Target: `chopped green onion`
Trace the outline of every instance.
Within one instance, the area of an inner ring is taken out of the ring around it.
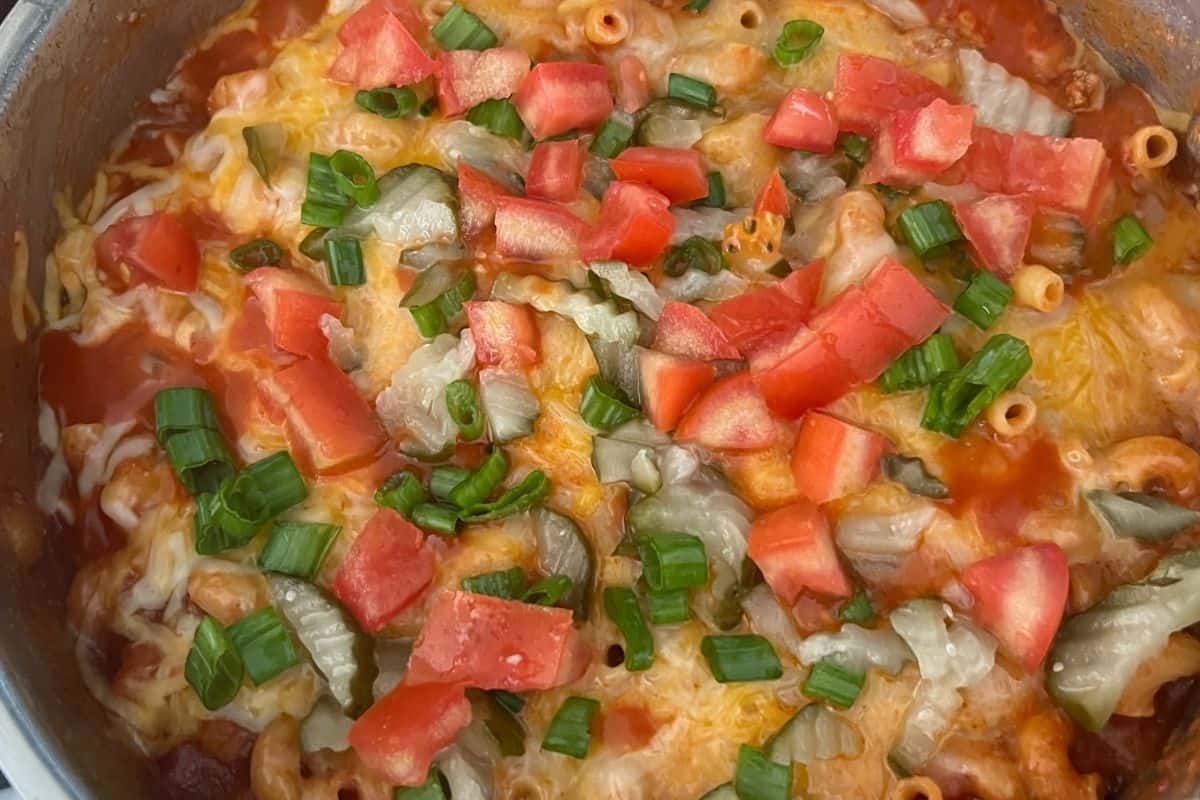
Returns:
[[[325,261],[325,248],[324,241],[326,236],[329,232],[329,228],[317,227],[308,233],[300,243],[298,247],[299,251],[306,257],[314,261]]]
[[[289,453],[281,451],[248,465],[233,482],[240,493],[253,499],[262,511],[261,523],[265,522],[304,500],[308,493],[302,477]]]
[[[851,133],[845,133],[838,136],[837,145],[848,158],[860,167],[866,164],[870,156],[870,141],[862,135]]]
[[[921,422],[922,427],[956,437],[1002,392],[1014,386],[1032,366],[1032,359],[1026,342],[1006,334],[994,336],[959,370],[933,384]]]
[[[710,85],[702,81],[676,73],[670,73],[668,80],[668,97],[705,109],[711,109],[717,104],[717,94],[715,89]]]
[[[768,640],[758,635],[709,635],[702,640],[701,650],[715,679],[720,683],[771,680],[781,677],[782,667],[776,654]]]
[[[991,328],[1013,297],[1013,289],[986,270],[982,270],[975,273],[966,287],[957,297],[953,306],[955,311],[965,317],[978,327],[984,330]]]
[[[491,690],[489,693],[499,704],[513,714],[519,714],[523,709],[525,705],[525,700],[521,696],[506,690]]]
[[[417,96],[412,89],[406,87],[400,88],[391,86],[359,91],[355,94],[355,103],[364,110],[381,117],[389,119],[394,119],[408,116],[417,108]]]
[[[668,275],[678,277],[690,269],[695,269],[713,276],[728,266],[723,254],[713,243],[699,236],[691,236],[682,243],[671,248],[664,260],[663,265],[664,272]]]
[[[282,247],[268,239],[260,238],[239,246],[230,251],[229,260],[232,266],[239,271],[245,273],[261,267],[278,265],[282,259],[283,255]]]
[[[513,103],[507,99],[491,99],[483,102],[470,109],[467,114],[467,119],[470,123],[484,128],[493,134],[519,140],[524,136],[525,127]]]
[[[418,114],[423,117],[430,117],[438,108],[438,99],[436,95],[430,97],[425,101],[421,105],[418,109]]]
[[[634,127],[631,116],[617,112],[609,116],[597,132],[588,151],[599,158],[609,159],[613,158],[630,145],[634,134]]]
[[[216,511],[219,500],[217,493],[201,494],[196,498],[197,508],[194,518],[194,548],[199,555],[213,555],[238,546],[225,532],[216,518]]]
[[[590,746],[591,734],[590,725],[595,714],[599,709],[599,702],[593,699],[575,696],[571,696],[565,700],[551,721],[542,743],[542,750],[560,753],[580,759],[586,758]]]
[[[472,384],[464,379],[457,379],[446,386],[445,394],[448,411],[462,438],[466,440],[478,439],[483,433],[484,422],[476,391]]]
[[[155,395],[154,401],[156,438],[163,445],[172,435],[195,429],[219,430],[219,425],[211,393],[204,389],[188,387],[174,387],[161,390]]]
[[[448,499],[458,508],[471,509],[485,502],[492,493],[503,481],[508,472],[508,462],[501,449],[497,448],[492,450],[483,463],[450,491]]]
[[[661,592],[683,589],[707,584],[709,576],[707,555],[703,541],[693,534],[670,533],[650,533],[640,536],[638,543],[645,578],[651,590]]]
[[[898,226],[912,250],[923,260],[939,255],[944,247],[962,240],[963,236],[956,222],[950,207],[945,201],[938,200],[912,206],[904,210],[898,218]]]
[[[785,23],[775,45],[774,58],[780,66],[787,67],[801,62],[809,56],[824,35],[824,28],[816,22],[805,19],[794,19]]]
[[[268,606],[241,619],[228,628],[228,634],[243,662],[245,671],[256,685],[263,684],[298,662],[298,658],[289,634],[281,618],[273,607]]]
[[[615,386],[598,375],[593,375],[586,383],[581,397],[579,413],[585,423],[601,431],[608,431],[639,416],[639,411],[630,404],[622,392]]]
[[[339,149],[330,157],[329,162],[337,185],[342,193],[353,200],[355,204],[362,208],[369,208],[379,201],[380,190],[374,170],[363,156],[348,150]]]
[[[196,629],[193,641],[185,662],[185,678],[195,691],[205,708],[212,711],[222,708],[234,699],[241,686],[245,669],[242,660],[227,631],[215,619],[206,616]]]
[[[330,524],[290,521],[276,521],[257,559],[258,566],[263,571],[285,574],[311,580],[317,573],[329,550],[340,531],[340,527]]]
[[[353,203],[352,199],[341,190],[329,157],[316,153],[310,153],[308,166],[306,194],[301,211],[301,223],[315,227],[336,228],[343,224],[346,212]]]
[[[427,497],[424,489],[419,479],[407,471],[401,471],[388,478],[376,491],[374,497],[376,504],[395,510],[405,517],[409,517],[415,506],[426,501]]]
[[[446,535],[456,534],[459,521],[458,510],[439,504],[423,503],[416,506],[412,511],[411,520],[414,524],[423,529]]]
[[[391,800],[450,800],[450,796],[441,773],[437,768],[431,766],[427,774],[427,778],[420,786],[410,787],[395,787]]]
[[[471,592],[511,600],[519,597],[524,593],[526,587],[524,574],[518,566],[509,569],[483,573],[466,578],[461,581],[462,588]]]
[[[209,554],[242,546],[251,540],[263,524],[261,510],[251,502],[243,498],[235,492],[235,481],[231,480],[222,485],[218,492],[201,496],[197,501],[197,514],[195,519],[197,552]]]
[[[521,482],[507,490],[497,499],[489,503],[484,503],[463,511],[460,518],[467,523],[495,520],[525,511],[542,501],[550,490],[550,481],[541,470],[533,470]]]
[[[687,588],[667,591],[648,591],[646,595],[648,612],[651,622],[656,625],[673,624],[685,622],[690,618],[689,597]]]
[[[351,237],[325,237],[324,242],[327,267],[330,283],[335,286],[355,286],[364,284],[366,280],[361,244],[358,239]]]
[[[931,335],[925,342],[910,349],[893,362],[879,379],[879,386],[883,392],[890,393],[920,388],[931,384],[938,379],[957,370],[960,364],[953,341],[949,335],[942,333]]]
[[[722,174],[717,171],[710,171],[707,177],[708,189],[708,193],[706,197],[695,204],[699,206],[719,208],[724,208],[726,205],[726,192]]]
[[[287,134],[282,125],[276,122],[270,122],[243,128],[242,133],[247,149],[248,158],[264,182],[269,186],[271,185],[270,177],[281,157],[287,140]]]
[[[762,749],[743,744],[739,749],[733,784],[736,795],[739,800],[788,800],[792,797],[793,767],[792,763],[780,764],[770,759]]]
[[[454,2],[430,31],[444,50],[485,50],[498,44],[498,36],[477,16]]]
[[[844,622],[865,625],[872,623],[876,616],[875,612],[868,595],[863,588],[858,588],[849,600],[844,603],[838,612],[838,618]]]
[[[683,6],[683,10],[698,14],[702,13],[708,6],[712,0],[689,0],[689,2]]]
[[[852,706],[860,693],[865,681],[865,674],[847,670],[828,660],[822,660],[813,665],[808,677],[802,687],[803,693],[812,698],[825,701],[839,708],[846,709]]]
[[[440,466],[433,469],[430,475],[430,492],[434,498],[440,501],[449,501],[453,489],[470,477],[471,471],[460,467],[450,466]]]
[[[1112,250],[1114,263],[1124,265],[1141,258],[1152,247],[1153,241],[1138,219],[1132,215],[1126,215],[1117,220],[1112,229]]]
[[[654,644],[652,635],[643,618],[636,594],[629,587],[606,587],[604,591],[604,605],[607,614],[621,633],[625,640],[625,666],[628,671],[640,671],[648,669],[654,661]]]
[[[171,435],[164,444],[170,465],[184,488],[193,496],[215,492],[226,481],[235,475],[235,467],[219,432],[206,428],[194,428]]]
[[[558,574],[549,576],[538,581],[528,588],[521,597],[522,601],[533,605],[550,606],[555,606],[571,591],[573,584],[571,578],[565,575]]]
[[[401,305],[409,310],[421,334],[426,338],[433,338],[445,331],[450,322],[459,314],[465,302],[473,296],[476,287],[474,274],[470,269],[454,267],[443,263],[434,266],[421,273],[401,301]]]

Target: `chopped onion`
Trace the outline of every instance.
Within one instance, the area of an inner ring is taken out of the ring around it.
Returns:
[[[425,270],[440,263],[466,259],[466,249],[459,239],[449,242],[436,242],[402,253],[401,260],[403,264],[418,270]]]
[[[376,410],[393,436],[403,436],[406,444],[415,453],[430,456],[440,454],[449,449],[457,439],[458,431],[445,403],[445,389],[449,383],[466,377],[474,366],[475,348],[470,331],[464,331],[459,338],[444,333],[416,350],[405,365],[393,375],[391,384],[379,394],[376,400]]]
[[[656,448],[671,444],[670,436],[660,431],[644,419],[639,418],[630,421],[613,430],[609,435],[610,438],[621,441],[647,445]]]
[[[631,462],[631,482],[634,487],[644,493],[651,494],[658,491],[662,484],[661,474],[652,452],[646,449],[642,449],[636,453]]]
[[[493,442],[502,444],[530,434],[534,431],[534,424],[540,413],[540,408],[537,398],[529,387],[527,379],[523,373],[506,371],[492,368],[483,370],[479,374],[480,400]]]
[[[773,591],[766,584],[760,584],[745,594],[741,601],[742,608],[746,615],[752,630],[770,640],[774,645],[785,649],[800,661],[804,642],[787,611],[780,605]]]
[[[618,261],[598,261],[589,263],[591,271],[606,282],[613,293],[627,300],[640,312],[653,320],[657,320],[662,313],[664,302],[649,279],[642,273],[632,271],[625,263]]]
[[[750,282],[728,270],[723,270],[713,275],[691,268],[679,277],[664,277],[660,283],[659,290],[664,299],[691,303],[700,300],[716,302],[738,296],[750,288]]]
[[[328,344],[328,353],[331,360],[341,371],[348,372],[358,368],[362,363],[362,356],[355,341],[353,329],[346,326],[336,317],[330,314],[322,314],[318,321],[319,328],[326,337]]]
[[[634,483],[633,462],[641,453],[649,453],[653,464],[653,449],[643,445],[602,436],[594,436],[593,440],[592,459],[593,467],[600,482],[605,484],[618,483]]]
[[[532,275],[520,277],[506,272],[497,277],[492,289],[492,298],[512,303],[528,304],[539,311],[558,314],[572,320],[584,334],[631,346],[639,339],[640,331],[637,314],[630,312],[619,312],[613,303],[600,298],[590,291],[577,290],[562,282],[551,281]]]
[[[948,633],[946,629],[947,609],[943,603],[929,599],[916,599],[908,602],[892,611],[890,618],[892,628],[905,642],[916,657],[922,677],[927,680],[940,680],[950,672],[951,648]]]
[[[459,742],[444,750],[434,760],[450,787],[450,796],[456,800],[491,800],[493,793],[492,771],[499,758],[498,746],[493,743],[491,751],[485,749],[482,738],[489,736],[481,721],[474,721],[460,736]]]
[[[772,739],[767,749],[771,760],[785,765],[794,762],[810,764],[818,760],[846,757],[854,758],[862,754],[864,743],[863,737],[856,727],[842,716],[818,702],[806,706],[788,721]]]
[[[473,166],[494,174],[498,172],[520,175],[527,174],[530,154],[517,140],[493,134],[464,120],[456,120],[436,126],[431,138],[433,146],[437,149],[447,163],[454,164],[462,160]]]
[[[659,456],[659,462],[664,482],[671,484],[681,483],[689,480],[698,475],[701,465],[696,452],[686,447],[672,445],[661,450]]]
[[[1026,132],[1046,136],[1067,136],[1072,124],[1072,115],[1056,106],[1049,98],[1037,92],[1024,80],[1011,74],[1000,65],[988,61],[976,50],[963,48],[958,52],[963,81],[963,102],[976,106],[976,123],[1008,133]]]
[[[601,377],[618,387],[635,405],[640,404],[640,377],[639,348],[628,347],[619,342],[607,340],[599,337],[589,337],[589,344],[597,363]]]
[[[839,632],[815,634],[805,639],[798,655],[802,663],[809,665],[827,659],[848,670],[864,673],[870,668],[877,668],[893,675],[898,674],[906,662],[912,659],[912,653],[901,638],[891,631],[884,629],[866,629],[854,624],[844,624]]]
[[[817,202],[844,192],[847,187],[846,180],[834,169],[838,159],[832,156],[824,156],[792,150],[780,165],[780,173],[788,187],[807,202]]]
[[[928,17],[922,9],[910,0],[866,0],[867,4],[889,18],[904,31],[929,25]]]
[[[544,576],[564,575],[572,580],[572,589],[563,599],[574,611],[578,619],[586,618],[594,576],[594,561],[590,547],[579,528],[571,519],[541,507],[533,513],[534,531],[538,546],[538,566]]]
[[[731,210],[707,207],[695,208],[671,207],[671,213],[675,220],[675,229],[670,241],[674,244],[679,244],[694,236],[713,241],[718,241],[724,238],[725,227],[746,217],[749,213],[749,209],[737,209]]]
[[[907,555],[915,550],[922,533],[935,518],[937,511],[932,505],[924,505],[909,511],[887,515],[850,515],[839,520],[836,531],[836,540],[839,548],[855,568],[868,580],[883,579],[900,566]]]
[[[374,654],[378,670],[378,674],[373,684],[373,695],[377,700],[391,691],[403,680],[413,648],[413,641],[406,639],[397,639],[377,638],[374,643]]]
[[[443,244],[455,241],[458,236],[458,198],[449,178],[438,170],[423,164],[410,164],[393,170],[379,178],[380,199],[369,208],[354,207],[347,215],[344,225],[338,229],[338,234],[365,237],[373,234],[381,240],[395,244],[406,250],[432,244]]]
[[[318,699],[311,712],[300,724],[300,735],[301,747],[304,753],[314,753],[323,749],[342,752],[350,748],[347,737],[354,720],[346,715],[338,703],[330,697],[324,696]]]
[[[935,753],[942,734],[950,725],[954,715],[962,705],[963,701],[958,691],[942,683],[923,680],[918,686],[904,717],[899,738],[890,751],[889,758],[908,773],[914,773]]]

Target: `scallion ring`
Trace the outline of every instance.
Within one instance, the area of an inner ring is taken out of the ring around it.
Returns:
[[[462,438],[469,441],[477,439],[483,434],[484,420],[475,388],[470,382],[463,378],[452,382],[446,386],[445,394],[448,411]]]
[[[411,88],[390,86],[358,91],[355,95],[355,101],[358,106],[371,113],[387,119],[394,119],[408,116],[416,110],[418,103],[417,96]]]
[[[366,283],[365,268],[360,241],[353,237],[338,237],[326,236],[324,242],[327,268],[330,283],[335,286],[357,286]]]
[[[431,33],[444,50],[485,50],[498,44],[498,36],[477,16],[454,2],[433,27]]]
[[[780,66],[788,67],[801,62],[809,56],[824,35],[824,28],[814,21],[805,19],[794,19],[785,23],[775,45],[774,58]]]
[[[652,635],[643,618],[636,594],[631,588],[610,586],[604,589],[604,606],[607,614],[621,633],[625,640],[625,651],[624,666],[629,671],[643,671],[650,667],[654,659],[654,644]]]
[[[265,572],[273,572],[310,580],[316,575],[340,530],[338,526],[320,523],[289,521],[275,521],[269,535],[257,558],[258,567]]]
[[[329,162],[337,185],[343,194],[350,198],[361,208],[369,208],[379,201],[380,190],[374,169],[361,155],[348,150],[339,149],[330,157]]]
[[[542,750],[560,753],[579,759],[585,758],[590,747],[592,719],[599,709],[598,701],[588,698],[573,696],[567,698],[553,717],[542,742]]]
[[[299,662],[298,657],[288,632],[281,618],[273,607],[268,606],[241,619],[229,627],[228,634],[244,664],[245,671],[257,686],[265,683]]]
[[[639,411],[629,403],[621,391],[615,386],[598,375],[593,375],[587,382],[582,393],[579,412],[585,423],[601,431],[608,431],[639,416]]]
[[[714,276],[728,265],[722,253],[713,243],[699,236],[692,236],[680,244],[671,248],[664,260],[663,265],[664,272],[668,275],[676,277],[683,275],[691,268]]]
[[[492,493],[503,481],[508,471],[508,462],[501,449],[495,448],[487,457],[481,465],[450,491],[448,499],[457,507],[463,509],[472,509],[485,502]]]
[[[218,621],[211,617],[205,617],[196,629],[191,647],[186,658],[184,674],[186,681],[191,685],[205,708],[212,711],[222,708],[234,699],[241,686],[245,670],[243,662],[227,632]]]
[[[676,73],[670,73],[668,79],[668,97],[705,109],[713,109],[717,103],[717,94],[715,88],[709,84],[694,78]]]
[[[240,272],[246,273],[261,267],[278,265],[281,261],[283,256],[282,248],[270,239],[261,238],[250,241],[231,250],[229,254],[229,260],[232,266]]]

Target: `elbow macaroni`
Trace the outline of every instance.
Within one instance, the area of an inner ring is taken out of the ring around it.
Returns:
[[[1039,265],[1027,265],[1021,267],[1010,280],[1013,291],[1013,300],[1017,305],[1043,312],[1055,311],[1062,303],[1064,296],[1064,283],[1062,277],[1046,267]]]
[[[1165,167],[1176,157],[1178,150],[1178,143],[1176,135],[1166,127],[1159,125],[1141,127],[1125,141],[1125,151],[1134,169],[1140,173],[1147,174]]]
[[[1030,430],[1036,421],[1037,413],[1036,402],[1026,394],[1014,391],[1006,391],[997,397],[985,412],[985,418],[996,433],[1004,437],[1012,437],[1020,435]]]
[[[602,3],[590,7],[586,13],[584,23],[584,33],[588,41],[599,46],[610,47],[618,44],[627,38],[630,32],[630,24],[625,12],[614,4]]]

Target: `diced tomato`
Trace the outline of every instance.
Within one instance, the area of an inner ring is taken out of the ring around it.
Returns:
[[[530,70],[530,59],[523,51],[513,48],[492,48],[483,51],[459,50],[442,53],[438,63],[437,92],[440,109],[445,116],[455,116],[489,99],[501,99],[510,97]]]
[[[613,181],[606,190],[601,204],[598,223],[589,231],[581,246],[581,255],[586,261],[614,258],[637,267],[649,265],[666,250],[675,228],[675,220],[669,210],[670,200],[660,192],[646,185],[624,181]]]
[[[904,333],[910,342],[905,349],[923,341],[936,331],[949,315],[950,310],[907,269],[894,259],[889,257],[880,262],[868,276],[863,285],[864,291],[877,310],[879,316],[889,324]],[[879,374],[875,374],[866,380],[874,380]]]
[[[195,291],[200,257],[195,238],[175,215],[164,212],[155,212],[146,216],[125,218],[109,226],[94,242],[98,265],[115,278],[139,277],[159,284],[166,288],[182,292]],[[121,264],[136,270],[137,276],[122,275]]]
[[[568,203],[575,199],[579,192],[583,179],[584,151],[577,140],[539,142],[534,148],[525,184],[526,193],[529,197]]]
[[[1009,194],[1029,194],[1039,205],[1075,215],[1084,215],[1089,209],[1097,186],[1106,173],[1107,159],[1102,142],[1089,139],[1066,139],[1038,136],[1022,132],[1015,135],[1006,173],[1005,192]]]
[[[512,196],[512,192],[504,185],[486,173],[469,165],[460,159],[457,165],[457,172],[463,232],[467,236],[475,236],[493,223],[498,202],[500,198]]]
[[[766,125],[763,131],[763,140],[770,144],[782,147],[824,154],[832,153],[838,136],[838,124],[832,107],[820,94],[804,89],[792,89],[787,94]]]
[[[702,393],[684,416],[674,434],[678,441],[692,442],[709,448],[723,450],[756,450],[772,446],[776,440],[776,424],[749,372],[739,372],[719,380]]]
[[[841,129],[869,135],[875,134],[884,121],[895,112],[922,108],[938,98],[951,99],[947,90],[927,78],[903,68],[890,61],[866,55],[844,53],[839,55],[836,70],[833,103]]]
[[[708,193],[707,176],[699,152],[690,149],[663,147],[632,147],[625,150],[608,163],[619,180],[644,183],[658,190],[668,197],[672,203],[682,204],[705,198]]]
[[[880,460],[888,445],[887,440],[878,434],[819,412],[810,412],[805,417],[801,425],[793,451],[792,468],[798,490],[813,503],[822,504],[859,491],[872,482],[879,472]]]
[[[814,307],[821,283],[824,266],[823,260],[817,260],[792,273],[779,283],[752,289],[736,297],[720,302],[710,310],[709,317],[743,355],[749,356],[772,341],[782,336],[789,337],[808,321]]]
[[[1069,572],[1066,558],[1060,547],[1052,543],[1042,543],[1007,552],[972,564],[961,574],[961,580],[973,597],[972,617],[999,640],[1001,649],[1027,672],[1033,673],[1043,661],[1061,622],[1068,594]]]
[[[898,112],[884,122],[870,160],[863,172],[863,183],[886,183],[890,185],[919,185],[940,175],[962,159],[970,148],[974,118],[973,106],[951,105],[939,98],[923,108]]]
[[[339,31],[338,38],[343,47],[326,74],[330,79],[364,89],[368,89],[391,85],[404,86],[416,83],[434,74],[439,63],[428,56],[409,30],[383,0],[373,0],[348,18]]]
[[[811,324],[815,332],[828,343],[832,351],[847,368],[857,383],[872,381],[878,377],[894,359],[915,343],[902,330],[891,324],[888,316],[882,313],[862,287],[850,286],[812,320]]]
[[[292,433],[297,439],[297,445],[305,447],[314,467],[321,473],[361,461],[375,453],[384,443],[386,436],[373,412],[349,378],[328,360],[305,359],[274,374],[267,384],[268,393],[284,412]]]
[[[354,14],[344,23],[337,33],[337,37],[342,44],[348,44],[370,33],[374,27],[376,18],[383,13],[391,13],[415,36],[423,36],[427,31],[427,26],[420,13],[409,0],[370,0],[360,11],[367,12]]]
[[[752,210],[755,215],[768,213],[787,218],[790,214],[790,203],[787,190],[777,168],[772,174],[755,199]]]
[[[411,683],[458,681],[477,688],[519,691],[543,690],[559,685],[565,678],[564,665],[573,661],[578,636],[573,627],[571,610],[559,608],[550,608],[463,591],[444,590],[434,599],[413,650],[405,680]]]
[[[364,764],[392,784],[400,786],[418,786],[424,782],[436,753],[453,743],[460,731],[470,723],[473,713],[462,684],[433,683],[413,684],[402,682],[367,710],[350,728],[348,741]]]
[[[646,71],[641,61],[635,55],[626,55],[619,60],[617,66],[617,79],[616,83],[617,107],[625,113],[632,114],[640,110],[650,102],[652,95]]]
[[[725,334],[699,309],[687,303],[671,301],[666,303],[656,325],[652,349],[672,355],[701,361],[724,360],[736,360],[741,357],[739,352],[729,341]]]
[[[273,267],[260,267],[246,276],[246,284],[261,303],[274,345],[283,351],[312,358],[328,358],[328,340],[320,326],[320,318],[325,315],[340,319],[342,305],[328,296],[323,286],[306,274],[298,271]]]
[[[751,527],[748,539],[748,555],[761,570],[766,581],[780,600],[789,607],[806,591],[833,597],[848,597],[853,590],[839,562],[828,523],[820,510],[812,503],[802,501],[758,517]]]
[[[375,633],[384,628],[388,622],[420,596],[432,579],[435,563],[433,553],[424,546],[425,537],[422,531],[391,509],[383,508],[375,513],[355,539],[338,570],[333,583],[334,594],[366,632]]]
[[[795,418],[810,410],[827,404],[845,394],[860,380],[840,357],[829,339],[802,326],[802,330],[793,338],[789,352],[768,368],[759,370],[752,361],[751,371],[772,413],[785,418]]]
[[[527,305],[517,305],[499,301],[471,301],[464,304],[468,322],[476,347],[476,359],[481,366],[521,367],[535,364],[539,357],[540,336],[532,310]]]
[[[649,350],[642,350],[640,357],[640,374],[643,411],[650,422],[664,432],[673,429],[697,395],[715,379],[715,369],[707,363],[677,357]]]
[[[973,131],[971,144],[961,163],[965,180],[985,192],[992,193],[1003,193],[1005,189],[1007,170],[1014,139],[1012,135],[1000,132],[986,127],[976,126]]]
[[[574,62],[544,62],[536,65],[521,82],[512,99],[523,121],[535,139],[540,140],[575,130],[592,130],[603,122],[613,111],[613,101],[608,86],[607,70],[603,65]]]
[[[1034,205],[1028,198],[998,195],[993,195],[969,202],[954,204],[955,216],[979,263],[1002,279],[1010,278],[1021,265],[1030,237],[1035,209]]]
[[[497,198],[497,207],[494,220],[496,229],[496,252],[503,257],[531,261],[574,258],[578,255],[581,237],[586,233],[587,225],[565,208],[556,204],[539,200],[511,197]]]

